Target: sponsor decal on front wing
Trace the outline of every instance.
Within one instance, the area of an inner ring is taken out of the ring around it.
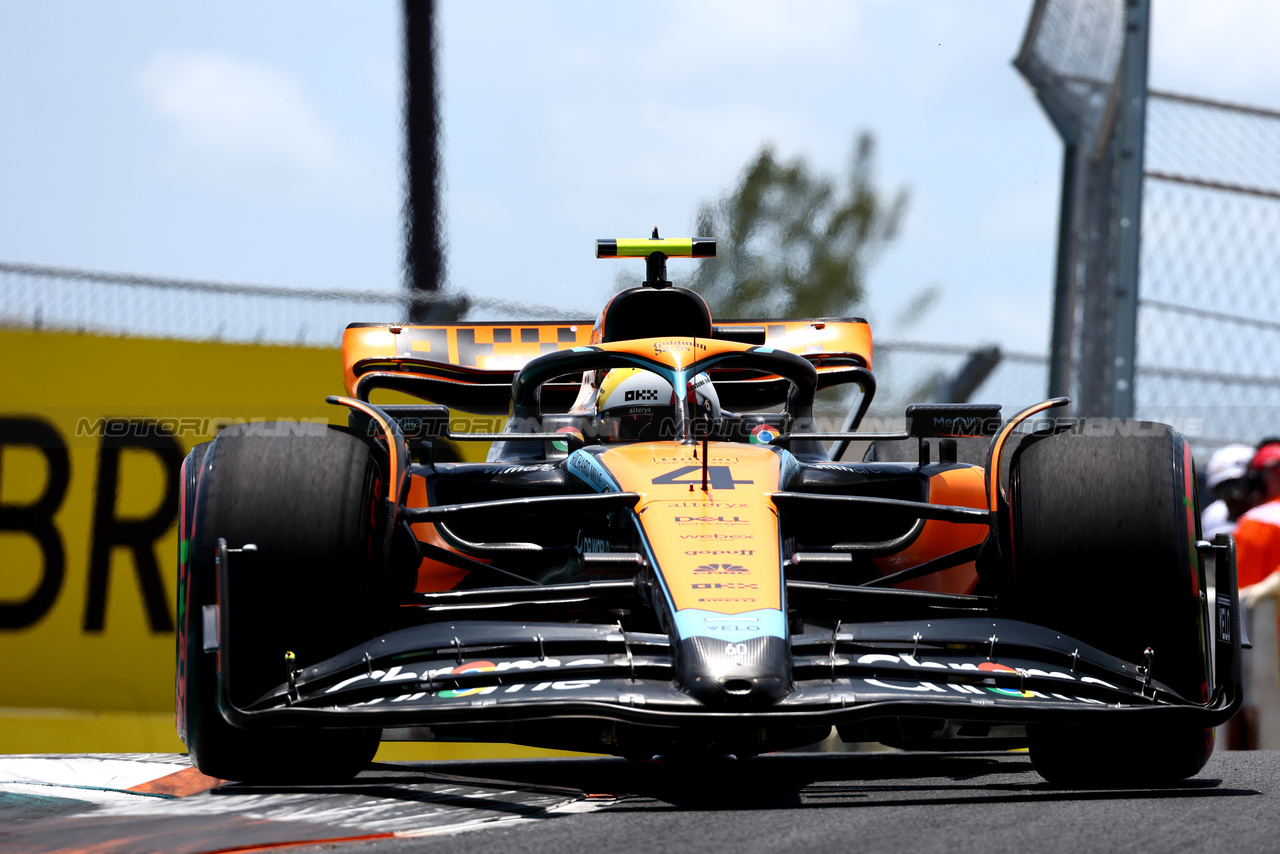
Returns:
[[[603,658],[584,658],[569,660],[547,658],[540,660],[524,659],[495,662],[484,660],[465,662],[459,665],[436,668],[410,669],[397,665],[385,670],[375,670],[348,678],[326,689],[326,696],[351,687],[367,687],[366,683],[372,682],[384,684],[397,682],[447,680],[452,676],[474,673],[543,670],[555,672],[562,668],[589,667],[607,664]],[[404,694],[391,698],[389,702],[394,703],[418,700],[428,696],[435,696],[443,701],[476,695],[486,695],[501,691],[505,694],[572,691],[586,688],[599,684],[601,679],[569,679],[540,681],[522,681],[511,684],[459,689],[446,688],[434,691],[422,691]],[[372,705],[388,698],[376,698],[360,705]],[[572,676],[571,672],[557,672],[555,676]]]
[[[1031,677],[1046,677],[1063,681],[1063,692],[1045,692],[1037,690],[1023,690],[987,685],[947,682],[941,672],[938,679],[917,681],[891,677],[854,679],[854,684],[861,683],[879,691],[902,692],[917,694],[947,694],[989,696],[1104,705],[1103,701],[1074,695],[1070,683],[1096,685],[1117,691],[1116,686],[1095,677],[1078,675],[1056,670],[1046,670],[1034,667],[1020,668],[992,661],[964,662],[923,660],[909,654],[867,653],[856,658],[857,664],[870,665],[880,663],[898,665],[905,664],[912,668],[949,672],[970,672],[976,677],[988,673],[1019,673]]]

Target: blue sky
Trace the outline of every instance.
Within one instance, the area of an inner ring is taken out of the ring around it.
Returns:
[[[882,336],[1003,345],[1032,353],[1047,349],[1061,145],[1011,61],[1019,46],[1030,7],[1028,0],[765,2],[530,3],[441,1],[440,22],[448,256],[451,286],[484,296],[577,306],[593,313],[613,284],[617,263],[592,258],[593,238],[688,233],[697,204],[724,193],[763,143],[833,174],[843,170],[858,130],[876,133],[882,184],[912,193],[903,233],[871,271],[866,312]],[[391,289],[400,285],[400,123],[398,2],[23,2],[0,0],[0,256],[4,260],[191,278],[316,287]],[[1277,109],[1280,56],[1271,43],[1280,28],[1280,5],[1263,0],[1154,0],[1152,86]],[[909,323],[901,316],[908,297],[931,285],[943,294],[931,312]]]

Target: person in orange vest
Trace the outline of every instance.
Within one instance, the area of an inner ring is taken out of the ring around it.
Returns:
[[[1261,490],[1261,502],[1241,515],[1235,530],[1238,581],[1242,606],[1249,610],[1268,597],[1280,601],[1280,442],[1267,440],[1259,446],[1250,462],[1250,475],[1258,483]],[[1227,727],[1229,749],[1257,749],[1259,731],[1258,710],[1250,684],[1253,656],[1258,654],[1258,649],[1245,652],[1244,705]]]
[[[1261,446],[1250,461],[1250,468],[1259,478],[1262,488],[1262,502],[1241,515],[1235,531],[1238,579],[1241,601],[1247,607],[1252,607],[1264,598],[1280,598],[1280,442],[1271,442]]]

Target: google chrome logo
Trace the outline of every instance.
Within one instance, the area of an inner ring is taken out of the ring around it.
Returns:
[[[577,438],[581,443],[584,439],[583,434],[579,429],[571,425],[565,425],[555,432],[560,433],[568,434]],[[567,451],[569,444],[567,440],[552,440],[552,447],[558,451]]]
[[[497,667],[490,661],[478,661],[476,662],[467,662],[452,669],[451,674],[456,675],[467,673],[474,673],[494,671]],[[468,696],[484,691],[483,687],[460,690],[447,689],[439,691],[437,696],[441,698],[455,698]]]
[[[985,672],[1006,673],[1018,673],[1015,669],[1006,665],[1000,664],[993,662],[987,661],[979,664],[978,669]],[[1024,692],[1013,689],[994,687],[988,687],[987,690],[993,693],[1009,696],[1026,697],[1036,696],[1029,692]]]
[[[767,424],[762,424],[753,428],[749,436],[749,442],[752,444],[767,444],[780,435],[780,431],[776,428]]]

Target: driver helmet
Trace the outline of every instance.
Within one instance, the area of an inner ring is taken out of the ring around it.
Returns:
[[[638,368],[616,368],[608,371],[600,384],[597,399],[598,435],[607,441],[646,441],[680,438],[674,435],[676,398],[672,384],[656,373]],[[691,381],[692,395],[696,403],[695,434],[710,432],[708,427],[720,421],[721,411],[718,396],[708,374],[699,372]]]

